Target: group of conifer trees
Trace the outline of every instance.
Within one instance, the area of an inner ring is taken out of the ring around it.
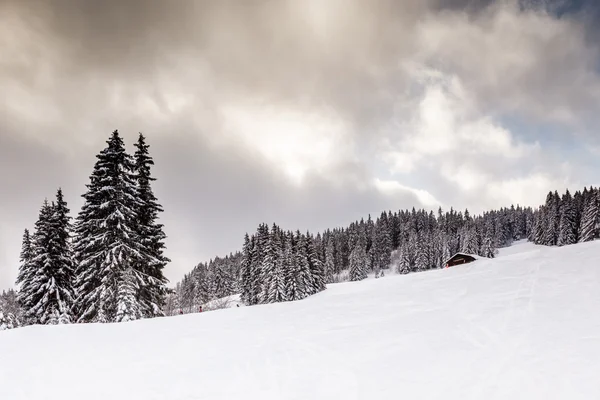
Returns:
[[[237,252],[223,258],[218,257],[206,263],[201,263],[194,267],[190,273],[186,274],[181,281],[176,284],[175,289],[168,297],[166,302],[165,315],[175,315],[181,312],[186,313],[194,312],[198,309],[200,305],[205,305],[214,300],[220,299],[239,292],[238,286],[239,282],[238,278],[241,262],[241,253]]]
[[[390,269],[403,274],[442,267],[451,255],[461,252],[487,257],[495,257],[498,248],[508,246],[515,240],[527,238],[532,230],[534,215],[533,209],[512,206],[473,217],[467,212],[457,212],[452,209],[445,213],[440,209],[437,214],[423,210],[403,210],[396,212],[383,212],[375,221],[370,217],[354,222],[346,228],[338,228],[314,235],[309,232],[305,234],[285,232],[275,224],[270,230],[267,225],[261,224],[253,235],[246,235],[242,251],[229,256],[218,273],[228,283],[224,286],[230,289],[229,294],[240,293],[243,303],[250,305],[300,299],[323,290],[326,283],[363,280],[370,274],[377,278],[382,276]],[[170,310],[180,307],[185,312],[193,312],[200,305],[223,294],[216,292],[211,284],[207,284],[207,277],[213,277],[217,274],[212,266],[200,264],[178,284],[170,300],[173,305]]]
[[[326,282],[324,266],[316,251],[315,240],[309,233],[301,234],[298,230],[294,233],[290,231],[285,232],[274,223],[271,229],[265,224],[261,224],[254,235],[250,236],[246,235],[244,241],[239,279],[239,287],[241,299],[245,304],[250,305],[288,301],[299,300],[324,290]]]
[[[54,202],[44,201],[32,234],[26,229],[23,239],[20,267],[17,282],[19,289],[16,296],[21,309],[23,324],[55,324],[81,322],[120,322],[163,315],[167,289],[163,269],[169,261],[163,254],[165,236],[162,225],[157,220],[162,209],[151,189],[151,167],[154,163],[143,135],[139,135],[134,156],[128,154],[118,131],[114,131],[107,143],[107,147],[99,153],[84,197],[84,205],[72,225],[67,204],[59,188]]]
[[[590,187],[590,189],[586,188],[582,191],[577,191],[573,196],[568,190],[561,197],[557,191],[548,193],[545,204],[536,210],[533,217],[533,228],[530,233],[529,240],[537,244],[552,246],[562,246],[582,242],[586,242],[598,239],[600,232],[600,191],[596,188]]]

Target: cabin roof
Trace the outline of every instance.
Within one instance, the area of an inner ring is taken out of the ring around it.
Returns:
[[[454,259],[459,256],[464,256],[471,257],[476,260],[482,259],[481,258],[481,257],[477,255],[473,254],[459,252],[455,254],[447,260],[446,259],[445,263],[448,263]]]

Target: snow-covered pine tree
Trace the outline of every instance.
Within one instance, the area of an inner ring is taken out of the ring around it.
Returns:
[[[310,239],[307,236],[297,231],[295,236],[296,242],[296,249],[295,260],[297,268],[296,273],[296,278],[301,298],[307,297],[314,293],[316,285],[310,267],[307,241]]]
[[[213,274],[212,291],[212,297],[216,299],[223,298],[229,296],[233,293],[232,280],[233,279],[229,276],[229,272],[225,263],[225,259],[214,260],[212,267]]]
[[[266,293],[265,285],[268,278],[267,273],[264,269],[264,263],[269,241],[269,228],[267,224],[260,224],[255,235],[255,242],[253,256],[252,272],[253,304],[261,304],[265,299],[264,293]]]
[[[433,245],[433,249],[432,268],[442,268],[447,260],[451,257],[448,241],[447,234],[438,228],[435,234]]]
[[[376,232],[379,245],[378,257],[379,267],[382,270],[389,268],[391,262],[392,242],[392,234],[391,230],[390,223],[391,222],[385,212],[383,212],[380,217],[377,226]]]
[[[333,238],[329,237],[326,244],[325,253],[325,262],[324,266],[325,270],[325,279],[326,283],[333,283],[333,276],[335,268],[335,257],[334,250],[335,248]]]
[[[581,223],[579,242],[585,242],[592,241],[598,237],[598,229],[599,211],[598,190],[591,188],[589,192],[588,199],[585,205]]]
[[[429,252],[429,235],[424,234],[420,234],[417,243],[415,265],[416,271],[423,271],[428,270],[430,265]]]
[[[271,303],[288,301],[286,283],[286,263],[284,259],[284,243],[283,243],[280,230],[274,225],[271,234],[267,256],[265,260],[273,263],[269,267],[270,269],[269,278],[267,282],[267,293],[266,302]]]
[[[350,255],[350,260],[349,277],[350,281],[358,281],[367,278],[367,265],[366,242],[366,233],[364,229],[360,229],[351,252]]]
[[[0,309],[0,331],[11,329],[13,329],[19,326],[19,324],[14,314],[10,314],[6,312],[1,308]]]
[[[397,269],[398,269],[397,273],[403,274],[407,274],[411,271],[412,267],[410,261],[410,251],[409,247],[408,242],[404,242],[400,247],[399,252],[400,250],[399,263]]]
[[[563,195],[561,202],[560,213],[559,231],[557,243],[558,246],[570,245],[576,243],[577,228],[576,221],[576,208],[569,190]]]
[[[533,236],[535,244],[543,244],[544,239],[545,235],[545,223],[544,225],[545,217],[545,208],[546,207],[542,206],[538,208],[538,211],[534,215],[534,228]]]
[[[25,301],[25,315],[29,322],[36,324],[54,324],[70,322],[70,310],[73,300],[72,277],[72,264],[69,243],[68,211],[60,190],[58,196],[59,204],[50,204],[45,200],[41,209],[38,220],[35,225],[35,230],[33,242],[33,257],[29,264],[33,271],[26,285],[22,285],[23,297],[28,297]]]
[[[213,298],[213,292],[212,288],[213,282],[212,275],[209,266],[211,262],[207,263],[201,263],[197,265],[192,274],[188,287],[184,290],[186,294],[186,304],[189,309],[194,312],[197,308],[199,306],[209,301]]]
[[[7,291],[3,291],[0,294],[0,331],[15,328],[22,326],[22,315],[21,308],[17,300],[17,294],[12,288]]]
[[[17,300],[21,308],[25,311],[31,309],[32,305],[31,292],[33,289],[32,282],[35,272],[34,266],[31,262],[34,256],[32,241],[32,238],[28,229],[25,229],[22,240],[22,247],[20,257],[20,263],[19,270],[16,282],[19,287],[19,291],[17,293]],[[30,322],[25,318],[24,324]]]
[[[74,274],[75,268],[71,240],[71,222],[70,211],[67,203],[64,199],[62,189],[58,188],[56,196],[56,201],[51,218],[51,245],[52,251],[51,255],[52,269],[53,273],[51,278],[53,282],[50,286],[52,288],[48,294],[52,302],[56,302],[55,307],[59,315],[57,322],[63,324],[72,322],[72,310],[75,297],[74,286]]]
[[[247,232],[244,237],[244,242],[242,250],[242,260],[239,279],[240,281],[239,285],[240,289],[240,299],[244,305],[250,305],[250,300],[252,291],[251,288],[251,256],[252,252],[250,238]]]
[[[148,287],[152,283],[144,272],[137,269],[140,261],[153,259],[140,244],[137,232],[137,224],[138,196],[131,157],[126,153],[124,143],[116,129],[107,142],[107,146],[98,155],[84,198],[84,204],[78,216],[75,227],[76,291],[78,295],[75,305],[78,322],[112,322],[117,320],[117,311],[120,320],[139,318],[139,310],[144,307],[130,304],[129,297],[120,294],[128,290]],[[135,301],[140,302],[136,292]]]
[[[248,286],[250,290],[248,304],[253,305],[258,304],[260,296],[262,279],[261,264],[260,257],[263,251],[258,247],[262,244],[258,239],[258,233],[250,237],[250,269]]]
[[[284,236],[284,259],[283,263],[284,265],[286,293],[287,300],[292,301],[303,299],[302,282],[297,278],[300,273],[298,262],[297,264],[296,256],[298,243],[296,241],[292,232],[287,232]]]
[[[486,236],[483,241],[481,252],[481,256],[489,258],[493,258],[497,255],[497,250],[494,245],[494,241],[490,236]]]
[[[547,246],[552,246],[556,245],[559,231],[560,213],[560,208],[559,206],[560,200],[557,193],[550,192],[547,196],[545,206],[545,210],[544,233],[543,244]]]
[[[263,273],[262,289],[260,297],[260,303],[269,303],[271,286],[272,286],[271,282],[274,278],[280,252],[277,227],[274,223],[266,243],[265,255],[262,264],[262,275]]]
[[[479,246],[478,242],[477,233],[473,224],[472,223],[467,225],[463,228],[463,232],[461,236],[463,240],[461,252],[468,254],[475,254],[475,255],[479,253]]]
[[[156,179],[151,176],[151,167],[155,164],[149,153],[149,146],[146,142],[145,137],[140,133],[138,139],[134,156],[134,174],[137,186],[137,192],[136,211],[137,217],[135,221],[136,233],[142,250],[136,268],[145,278],[146,283],[142,286],[136,295],[140,303],[141,310],[143,317],[151,317],[164,316],[162,311],[166,297],[168,281],[164,275],[163,271],[169,260],[164,254],[166,236],[163,230],[163,225],[157,222],[159,214],[164,211],[152,189],[151,184]],[[131,275],[128,279],[134,279]]]
[[[311,281],[312,285],[308,291],[308,295],[311,295],[317,293],[326,289],[325,280],[325,273],[323,263],[319,259],[316,250],[314,239],[308,231],[306,234],[306,248],[307,260],[311,276]]]

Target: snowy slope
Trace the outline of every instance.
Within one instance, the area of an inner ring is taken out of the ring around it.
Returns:
[[[235,399],[446,399],[600,399],[600,241],[562,248],[543,248],[524,243],[505,250],[499,258],[438,271],[333,285],[325,292],[300,302],[223,310],[207,313],[112,325],[81,325],[26,328],[0,332],[0,399],[104,399],[124,400]]]

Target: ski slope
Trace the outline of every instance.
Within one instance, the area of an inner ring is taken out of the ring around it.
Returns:
[[[449,269],[349,283],[331,285],[327,291],[299,302],[240,308],[113,325],[38,326],[0,332],[0,399],[112,400],[271,399],[394,399],[600,399],[600,241],[561,248],[546,248],[520,243],[503,251],[499,257]]]

